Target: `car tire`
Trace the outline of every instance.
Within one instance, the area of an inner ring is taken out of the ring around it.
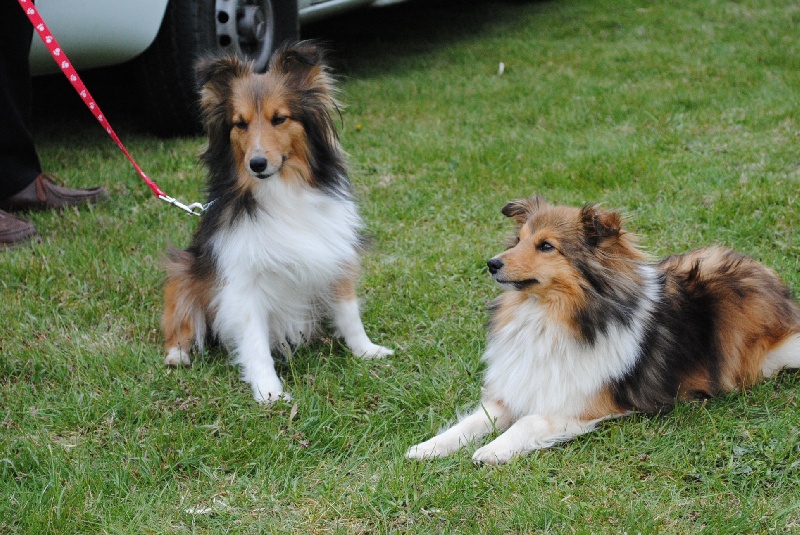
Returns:
[[[194,68],[195,60],[202,55],[212,52],[237,54],[252,60],[261,73],[266,69],[270,55],[284,41],[297,39],[299,35],[297,0],[170,0],[158,34],[151,46],[134,61],[135,71],[140,84],[147,130],[163,136],[184,135],[201,131]]]

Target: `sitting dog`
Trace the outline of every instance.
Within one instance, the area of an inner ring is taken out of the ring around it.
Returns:
[[[362,325],[355,290],[362,240],[360,233],[362,224],[353,196],[344,157],[330,113],[337,108],[332,80],[320,48],[309,41],[281,47],[273,56],[266,74],[253,73],[252,65],[234,57],[205,58],[197,64],[202,114],[209,141],[202,158],[208,168],[210,208],[204,213],[189,249],[169,251],[162,328],[166,338],[167,366],[190,365],[190,349],[202,349],[207,334],[217,338],[232,353],[234,363],[240,366],[242,379],[251,385],[254,398],[262,403],[288,397],[274,368],[271,350],[294,346],[315,336],[322,322],[329,318],[353,354],[366,358],[389,356],[393,351],[370,342]]]
[[[634,237],[622,229],[621,214],[591,206],[581,208],[553,206],[537,197],[509,202],[501,212],[516,221],[517,230],[506,251],[487,261],[490,274],[505,291],[492,304],[487,346],[482,359],[487,363],[481,405],[452,427],[408,450],[407,458],[443,457],[497,429],[501,435],[474,453],[473,460],[489,464],[502,463],[531,450],[545,448],[592,430],[599,421],[638,411],[652,413],[670,408],[677,398],[714,395],[720,392],[743,388],[786,367],[800,368],[800,309],[774,271],[744,255],[718,247],[700,249],[651,264],[637,246]]]

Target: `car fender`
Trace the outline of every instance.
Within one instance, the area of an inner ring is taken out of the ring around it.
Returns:
[[[159,30],[169,0],[37,0],[36,6],[52,33],[74,65],[79,69],[84,69],[119,64],[134,58],[146,50],[154,40]],[[39,38],[34,36],[30,57],[32,74],[45,74],[58,71],[58,67]]]

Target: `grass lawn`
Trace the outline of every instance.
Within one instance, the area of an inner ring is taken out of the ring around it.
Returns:
[[[695,0],[643,2],[624,0],[476,1],[436,0],[353,14],[306,29],[306,36],[328,39],[342,79],[342,136],[374,247],[365,260],[361,288],[365,325],[374,341],[397,349],[386,361],[358,361],[336,340],[303,348],[279,368],[294,401],[259,407],[220,350],[197,359],[191,369],[165,370],[159,330],[162,276],[159,260],[168,243],[185,246],[197,221],[156,200],[87,112],[39,103],[37,139],[45,167],[72,185],[104,184],[113,192],[109,203],[76,212],[30,214],[44,241],[0,254],[0,533],[700,533],[800,532],[800,374],[789,372],[749,390],[702,402],[681,403],[667,416],[636,416],[602,425],[597,432],[499,467],[473,466],[470,447],[450,458],[422,463],[404,460],[404,449],[428,437],[479,400],[486,305],[499,292],[486,273],[485,260],[500,250],[511,225],[498,211],[507,200],[538,193],[559,204],[599,203],[624,210],[649,251],[658,256],[714,243],[741,249],[776,269],[796,293],[800,293],[800,5],[794,0]],[[200,200],[205,171],[196,162],[203,138],[161,140],[140,132],[123,102],[105,111],[141,165],[168,193],[187,201]]]

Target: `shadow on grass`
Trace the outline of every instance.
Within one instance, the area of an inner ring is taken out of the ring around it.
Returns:
[[[353,78],[372,76],[404,69],[406,62],[420,58],[459,42],[477,38],[491,25],[494,31],[519,24],[519,11],[522,7],[535,4],[546,6],[550,0],[503,0],[486,2],[478,0],[434,0],[407,2],[382,8],[357,10],[302,27],[302,39],[321,39],[331,50],[331,61],[337,74]],[[106,136],[63,75],[59,73],[34,78],[33,129],[42,138],[67,139],[78,144],[93,143]],[[146,132],[136,81],[126,65],[81,72],[84,82],[111,122],[117,134]]]
[[[530,5],[546,6],[551,0],[509,0],[491,1],[469,0],[433,0],[407,2],[383,8],[360,10],[322,21],[303,28],[301,37],[319,39],[330,46],[336,70],[350,77],[369,76],[392,71],[402,67],[404,61],[429,54],[457,43],[477,38],[486,32],[490,26],[492,32],[506,28],[510,30],[521,22],[519,14],[521,8]]]

